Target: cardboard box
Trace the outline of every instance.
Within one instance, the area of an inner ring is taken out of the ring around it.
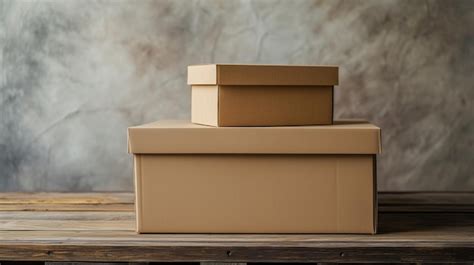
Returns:
[[[200,124],[215,126],[274,126],[297,125],[323,125],[332,124],[333,118],[333,87],[338,84],[338,67],[330,66],[296,66],[262,65],[231,65],[196,65],[188,67],[188,84],[192,86],[192,122]]]
[[[198,125],[187,122],[159,122],[128,128],[129,152],[134,154],[136,193],[137,231],[141,233],[375,233],[377,212],[376,193],[376,154],[380,152],[380,128],[364,122],[346,122],[328,126],[265,127],[241,127],[219,128]]]

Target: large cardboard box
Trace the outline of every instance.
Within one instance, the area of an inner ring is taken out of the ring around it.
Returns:
[[[262,127],[234,127],[218,128],[177,121],[173,122],[159,122],[128,128],[129,152],[134,154],[136,201],[137,231],[141,233],[375,233],[377,214],[376,191],[376,155],[380,150],[380,128],[365,122],[337,122],[332,126]]]
[[[215,126],[274,126],[297,125],[323,125],[332,124],[333,118],[333,87],[338,84],[338,67],[332,66],[300,66],[266,65],[233,65],[216,64],[212,65],[196,65],[188,67],[188,84],[192,86],[192,122],[200,124]]]

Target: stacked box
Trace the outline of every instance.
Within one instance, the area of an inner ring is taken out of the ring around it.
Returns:
[[[375,233],[377,226],[376,172],[376,155],[381,151],[380,128],[364,121],[332,121],[332,97],[333,85],[337,84],[337,68],[331,67],[287,66],[207,65],[189,67],[188,81],[192,86],[193,96],[192,121],[162,121],[128,128],[129,152],[134,155],[136,194],[137,232],[145,233]],[[276,95],[279,87],[291,99],[287,106],[281,95]],[[329,101],[331,107],[329,123],[318,118],[328,116],[327,105]],[[329,88],[331,96],[312,92]],[[300,118],[296,117],[310,111],[316,113]],[[297,102],[309,99],[300,109]],[[299,115],[291,115],[290,111],[296,111]],[[330,125],[304,125],[326,123]],[[310,108],[312,100],[316,105]],[[264,114],[274,111],[270,116]]]
[[[191,119],[193,123],[215,126],[278,126],[301,125],[325,125],[332,124],[333,118],[333,87],[338,84],[338,68],[333,66],[289,66],[267,65],[225,65],[200,65],[188,67],[188,84],[192,86],[192,112]]]

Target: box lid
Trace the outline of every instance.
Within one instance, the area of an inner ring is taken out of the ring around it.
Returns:
[[[331,86],[338,85],[338,66],[309,66],[287,65],[248,65],[226,64],[211,64],[209,65],[194,65],[188,66],[188,84],[191,85],[292,85],[321,86]]]
[[[380,128],[365,121],[343,120],[345,121],[335,121],[334,125],[314,126],[255,127],[213,127],[195,124],[185,121],[161,121],[128,128],[128,149],[130,153],[141,154],[252,154],[376,154],[381,152],[381,135]]]

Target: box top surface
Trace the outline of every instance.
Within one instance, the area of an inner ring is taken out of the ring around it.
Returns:
[[[144,129],[178,129],[176,128],[185,129],[214,130],[214,129],[223,130],[276,130],[274,129],[283,130],[338,130],[351,128],[356,129],[381,129],[375,125],[363,120],[351,120],[336,120],[333,125],[303,126],[267,126],[257,127],[253,126],[243,127],[219,127],[209,126],[198,124],[192,123],[188,121],[182,120],[167,120],[157,121],[136,126],[129,127],[129,129],[141,128]]]
[[[188,66],[188,84],[191,85],[283,85],[306,86],[331,86],[338,85],[338,66],[294,65],[267,65],[233,64],[209,64],[207,65],[194,65]]]
[[[303,154],[376,154],[381,152],[381,131],[379,127],[364,121],[356,120],[341,120],[332,125],[310,126],[255,127],[214,127],[195,124],[185,121],[161,121],[128,128],[128,147],[130,153],[139,154],[174,154],[178,153],[187,154]]]

